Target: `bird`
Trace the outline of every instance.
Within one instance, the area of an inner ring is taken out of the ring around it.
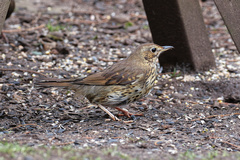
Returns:
[[[5,20],[7,20],[11,15],[15,9],[15,1],[13,0],[11,0],[7,13]],[[10,42],[8,40],[8,39],[2,31],[1,34],[6,43]]]
[[[95,104],[108,114],[113,120],[120,120],[103,106],[113,107],[120,111],[122,111],[124,115],[130,117],[132,114],[125,110],[119,107],[133,102],[149,94],[153,87],[157,78],[158,72],[157,68],[158,58],[160,54],[174,47],[170,46],[162,46],[152,43],[147,43],[141,45],[125,59],[117,62],[111,66],[100,72],[94,73],[84,78],[70,79],[44,80],[40,80],[40,82],[36,82],[36,85],[44,87],[64,87],[71,90],[75,90],[75,95],[79,96],[83,96],[87,98],[91,104]]]

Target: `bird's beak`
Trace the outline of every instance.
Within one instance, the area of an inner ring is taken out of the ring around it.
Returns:
[[[164,51],[166,51],[170,49],[173,49],[175,47],[171,46],[162,46]]]

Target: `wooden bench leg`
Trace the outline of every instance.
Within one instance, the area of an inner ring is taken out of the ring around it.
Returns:
[[[0,3],[0,31],[1,33],[2,29],[7,13],[10,3],[10,0],[1,0]]]
[[[240,0],[214,0],[217,7],[227,27],[234,42],[237,48],[239,53],[240,53]]]

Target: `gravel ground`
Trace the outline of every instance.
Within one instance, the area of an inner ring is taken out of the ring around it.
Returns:
[[[101,155],[101,149],[115,147],[117,151],[139,159],[146,159],[166,156],[165,160],[170,156],[179,158],[182,153],[191,152],[202,154],[212,151],[226,152],[230,153],[240,151],[240,68],[240,57],[228,32],[212,0],[203,3],[202,8],[205,22],[208,30],[213,52],[216,59],[216,68],[205,72],[193,73],[186,70],[181,70],[177,68],[173,71],[164,70],[165,72],[159,75],[159,81],[149,96],[125,107],[132,113],[143,113],[144,117],[137,117],[136,121],[128,124],[113,121],[101,110],[90,104],[84,99],[76,99],[72,91],[56,88],[37,88],[34,83],[45,76],[56,78],[69,78],[82,77],[102,70],[108,66],[128,56],[135,47],[143,43],[148,43],[152,41],[147,21],[141,1],[137,0],[98,1],[90,0],[54,0],[50,1],[44,0],[23,0],[17,2],[17,9],[10,19],[5,24],[4,31],[9,40],[10,44],[4,44],[2,38],[0,45],[0,67],[9,71],[0,70],[0,140],[6,142],[15,142],[35,147],[44,145],[49,146],[64,146],[69,145],[80,151],[87,149],[95,157],[99,156],[103,159],[111,159],[112,155]],[[110,109],[113,114],[119,114],[114,109]],[[229,159],[236,159],[236,157],[229,157]],[[38,155],[33,158],[39,159]],[[129,119],[122,117],[125,121]]]

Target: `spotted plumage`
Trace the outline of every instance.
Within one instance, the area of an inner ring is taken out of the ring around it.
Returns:
[[[101,72],[96,73],[82,79],[67,80],[47,81],[39,83],[37,85],[47,86],[51,86],[66,87],[70,89],[75,90],[75,95],[85,96],[91,103],[96,104],[100,104],[105,106],[114,107],[125,104],[133,102],[145,96],[150,92],[154,85],[157,75],[157,64],[158,56],[163,52],[174,47],[169,46],[160,46],[155,44],[149,43],[151,44],[144,44],[140,46],[126,59],[118,62]]]

